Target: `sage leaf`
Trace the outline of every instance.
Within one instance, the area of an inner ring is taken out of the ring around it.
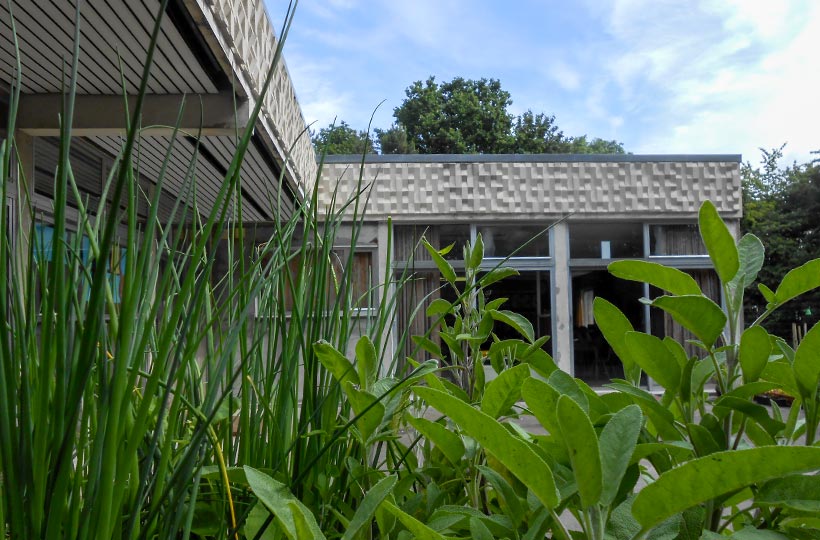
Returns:
[[[656,481],[646,486],[637,494],[632,509],[633,514],[644,530],[648,530],[668,518],[689,508],[748,486],[790,474],[805,472],[820,469],[820,447],[797,447],[773,446],[719,452],[687,462],[660,475]]]

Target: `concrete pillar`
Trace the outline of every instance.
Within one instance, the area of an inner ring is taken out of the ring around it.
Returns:
[[[376,254],[376,261],[373,279],[383,287],[387,287],[387,291],[380,287],[376,289],[377,301],[384,297],[391,299],[395,293],[395,288],[393,284],[393,272],[391,266],[392,255],[388,251],[388,237],[390,233],[391,224],[385,221],[378,223],[377,236],[377,242],[378,248]],[[387,358],[392,358],[395,354],[395,345],[392,334],[393,326],[389,326],[384,329],[382,337],[382,343],[386,345],[385,350]],[[380,375],[387,375],[387,372]]]
[[[32,213],[33,207],[32,198],[34,194],[35,162],[35,137],[16,130],[14,140],[16,148],[17,166],[13,172],[13,193],[10,191],[14,198],[13,207],[13,226],[17,265],[24,265],[28,259],[27,255],[29,251],[29,233],[34,217]],[[20,266],[21,276],[26,272],[24,266]]]
[[[553,238],[554,283],[553,300],[553,312],[555,333],[553,337],[554,349],[554,358],[559,368],[569,373],[573,373],[572,354],[572,316],[571,293],[571,277],[569,263],[569,234],[567,222],[562,222],[555,225],[552,230]]]

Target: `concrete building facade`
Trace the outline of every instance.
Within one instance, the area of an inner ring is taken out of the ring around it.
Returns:
[[[458,270],[463,245],[480,233],[484,241],[487,270],[500,264],[518,269],[520,275],[494,286],[489,295],[508,298],[507,307],[528,317],[538,336],[553,336],[546,346],[561,369],[595,382],[620,375],[618,362],[595,326],[591,310],[592,297],[603,296],[623,309],[635,328],[659,335],[684,335],[674,321],[651,311],[637,299],[653,295],[648,286],[615,280],[605,270],[611,260],[631,258],[660,262],[690,272],[713,299],[721,302],[719,285],[696,229],[699,204],[710,199],[736,234],[742,209],[738,155],[466,155],[374,156],[326,156],[319,200],[328,205],[334,195],[342,201],[366,184],[371,189],[365,220],[379,230],[377,275],[400,271],[409,263],[418,279],[408,288],[397,320],[422,335],[430,321],[422,317],[412,320],[407,309],[426,298],[428,302],[448,294],[424,250],[414,249],[422,235],[437,247],[456,244],[447,256]],[[394,250],[387,255],[384,241],[391,226]]]

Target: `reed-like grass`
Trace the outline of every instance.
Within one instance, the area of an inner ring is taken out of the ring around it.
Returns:
[[[0,534],[15,538],[223,538],[257,530],[264,513],[235,471],[244,464],[265,470],[288,486],[327,527],[341,527],[328,502],[351,508],[366,479],[351,477],[349,462],[365,462],[375,453],[340,429],[351,416],[339,387],[315,357],[312,344],[323,339],[344,352],[357,334],[368,334],[378,347],[381,372],[389,372],[393,363],[384,337],[393,323],[392,286],[369,290],[378,307],[361,312],[353,290],[353,258],[364,216],[366,186],[360,184],[359,196],[321,210],[317,200],[319,174],[307,200],[297,201],[295,213],[269,225],[267,237],[243,221],[240,192],[241,166],[262,101],[256,104],[247,129],[236,137],[236,153],[211,208],[197,206],[195,162],[186,163],[186,184],[168,221],[157,216],[167,168],[181,134],[174,128],[151,198],[139,190],[136,152],[141,140],[141,111],[165,2],[160,3],[142,78],[136,97],[122,144],[98,205],[90,206],[75,184],[71,160],[72,118],[80,50],[79,7],[76,16],[74,58],[67,71],[57,168],[54,175],[53,240],[49,245],[38,231],[27,180],[16,162],[15,124],[21,74],[19,63],[12,89],[7,138],[0,147],[2,201],[11,182],[19,186],[16,217],[0,206],[0,297],[0,482]],[[122,243],[126,262],[121,293],[114,293],[107,262]],[[292,20],[291,5],[261,95],[268,90]],[[349,240],[348,260],[335,261],[334,245],[343,227]],[[279,211],[284,178],[271,178],[270,208]],[[148,198],[148,219],[141,219],[136,210]],[[67,216],[68,205],[78,208],[76,221]],[[373,283],[390,283],[389,275],[372,277]],[[225,261],[226,272],[215,271],[217,260]],[[127,232],[124,243],[116,234],[123,226]]]

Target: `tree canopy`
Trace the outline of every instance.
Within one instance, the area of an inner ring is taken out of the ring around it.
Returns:
[[[507,108],[513,103],[510,93],[503,89],[499,80],[482,78],[475,80],[459,77],[439,84],[433,76],[424,81],[415,81],[405,91],[406,96],[402,104],[394,109],[395,122],[388,130],[375,129],[368,151],[379,151],[384,154],[420,153],[425,154],[441,154],[564,153],[600,153],[625,154],[622,142],[597,138],[588,139],[586,135],[575,137],[565,135],[558,127],[554,116],[529,110],[518,116],[511,114]],[[318,150],[330,153],[361,153],[366,133],[353,130],[345,122],[320,130],[313,140]]]
[[[820,166],[817,161],[801,165],[795,164],[785,168],[778,167],[778,162],[782,157],[783,147],[763,152],[760,168],[747,163],[741,167],[744,204],[744,215],[741,225],[743,232],[753,233],[760,238],[766,249],[766,262],[759,275],[760,281],[774,290],[787,271],[820,256]],[[815,291],[792,301],[790,308],[775,313],[765,324],[769,331],[790,341],[792,323],[814,323],[820,314],[820,292]],[[746,311],[748,322],[752,321],[765,310],[766,301],[758,291],[750,289],[747,294]]]
[[[312,138],[313,143],[318,152],[324,152],[328,154],[350,154],[377,153],[372,140],[368,135],[366,131],[358,131],[348,125],[344,120],[337,124],[330,124],[328,127],[320,129],[318,133],[314,134]]]

